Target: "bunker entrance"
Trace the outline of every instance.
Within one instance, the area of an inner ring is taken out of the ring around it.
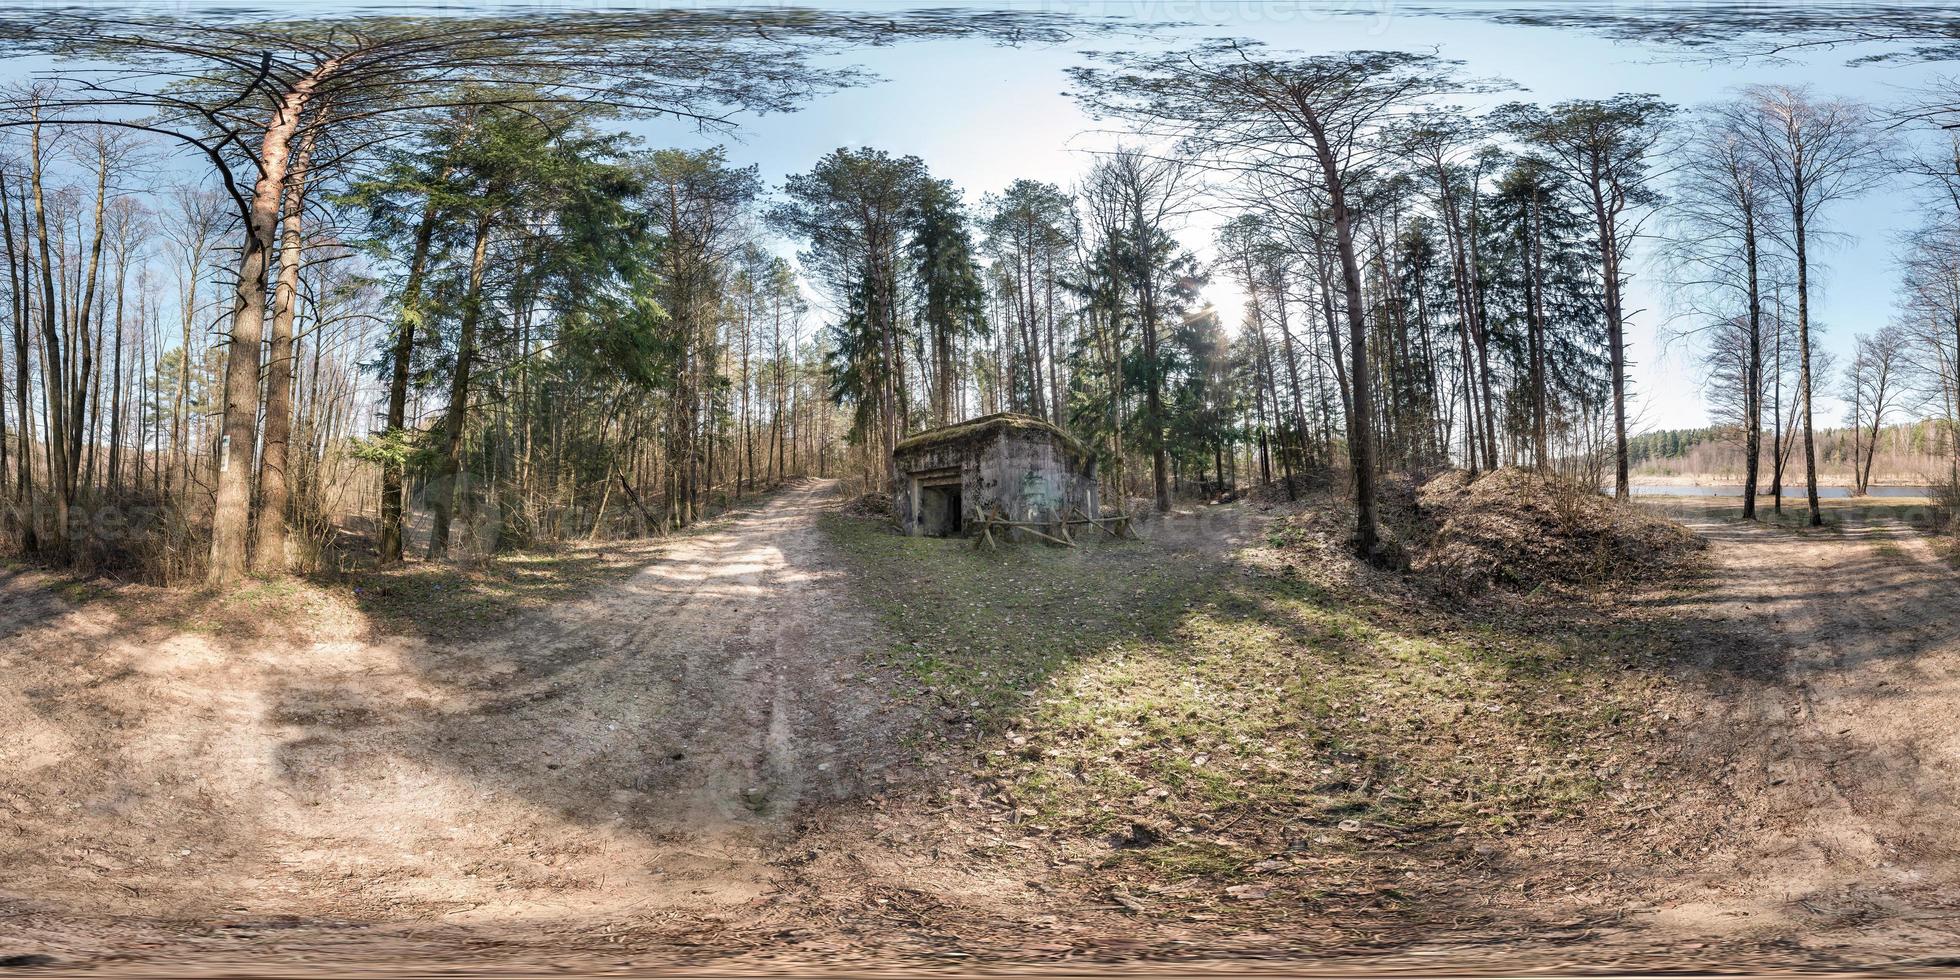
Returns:
[[[947,537],[960,535],[962,528],[961,485],[955,482],[936,485],[922,486],[919,497],[920,505],[920,533],[930,536]]]

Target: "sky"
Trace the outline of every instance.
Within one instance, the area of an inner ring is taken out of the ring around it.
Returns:
[[[1651,93],[1686,107],[1722,99],[1740,85],[1763,82],[1809,84],[1819,94],[1893,103],[1960,65],[1846,64],[1858,51],[1822,51],[1793,63],[1715,63],[1683,60],[1660,49],[1612,41],[1589,33],[1501,25],[1472,18],[1423,16],[1415,5],[1392,0],[1350,0],[1302,5],[1254,0],[1140,0],[1122,3],[989,3],[984,6],[1084,13],[1134,24],[1176,24],[1138,33],[1091,35],[1060,44],[1008,48],[977,40],[941,40],[854,51],[837,59],[876,73],[875,83],[814,98],[799,112],[744,118],[734,134],[703,134],[678,121],[636,121],[624,126],[656,146],[727,146],[732,163],[755,165],[772,190],[834,148],[867,146],[921,157],[936,176],[953,179],[972,203],[1022,177],[1069,185],[1121,135],[1083,113],[1068,95],[1065,68],[1087,62],[1090,50],[1171,49],[1205,38],[1250,38],[1275,50],[1319,53],[1366,48],[1432,51],[1461,61],[1471,76],[1505,78],[1517,87],[1483,98],[1489,104]],[[1916,223],[1911,190],[1900,184],[1834,207],[1824,221],[1844,235],[1826,248],[1812,318],[1823,328],[1822,347],[1844,354],[1855,335],[1884,326],[1895,308],[1897,237]],[[1703,426],[1708,419],[1692,342],[1668,338],[1683,327],[1649,263],[1653,245],[1638,242],[1628,302],[1633,430]],[[1202,210],[1189,216],[1179,236],[1205,260],[1222,215]],[[1203,296],[1233,325],[1244,301],[1228,276],[1214,275]],[[824,0],[804,5],[892,11],[951,2],[888,4]],[[470,3],[391,4],[394,12],[462,13]],[[282,12],[346,13],[359,5],[304,3],[283,6]],[[599,5],[518,3],[496,9],[575,11]],[[1819,424],[1836,421],[1843,409],[1819,391]],[[32,66],[24,62],[0,66],[0,81],[18,77]],[[180,14],[193,7],[180,3],[153,7]]]
[[[848,60],[878,73],[883,82],[822,97],[800,113],[751,120],[734,141],[655,125],[638,127],[657,141],[687,145],[727,144],[735,161],[756,164],[772,187],[839,146],[869,146],[921,157],[936,175],[953,179],[973,202],[1021,177],[1068,184],[1121,135],[1086,115],[1067,94],[1066,67],[1086,63],[1085,50],[1173,48],[1207,37],[1255,38],[1273,49],[1314,53],[1358,49],[1432,50],[1461,61],[1469,75],[1503,77],[1518,87],[1486,97],[1487,104],[1653,93],[1686,108],[1721,99],[1740,86],[1755,83],[1809,84],[1819,93],[1888,104],[1960,66],[1845,64],[1858,52],[1839,50],[1784,64],[1732,64],[1682,60],[1659,48],[1621,43],[1584,33],[1421,15],[1393,0],[1303,6],[1254,0],[1160,0],[1139,3],[1044,5],[1145,23],[1183,22],[1145,37],[1082,38],[1059,46],[1004,48],[975,40],[926,42],[856,53]],[[1895,309],[1897,237],[1917,222],[1911,189],[1901,184],[1835,207],[1824,218],[1844,236],[1826,247],[1813,314],[1825,350],[1847,352],[1855,335],[1883,327]],[[1688,328],[1645,260],[1654,248],[1639,242],[1627,306],[1636,312],[1628,331],[1634,430],[1697,427],[1709,422],[1693,342],[1674,336]],[[1214,275],[1203,296],[1233,325],[1242,307],[1243,295],[1227,275]],[[1220,214],[1192,213],[1179,237],[1206,259]],[[1819,423],[1835,422],[1843,408],[1819,391]]]

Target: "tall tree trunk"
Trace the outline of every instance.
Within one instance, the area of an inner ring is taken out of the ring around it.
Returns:
[[[172,417],[172,453],[176,456],[178,489],[180,494],[187,493],[190,483],[190,444],[192,440],[189,416],[189,387],[192,368],[192,330],[201,264],[199,252],[189,257],[180,320],[179,366]],[[166,493],[171,488],[167,471],[164,486]]]
[[[219,586],[230,584],[245,575],[252,510],[252,488],[260,392],[262,346],[267,303],[267,266],[272,252],[291,159],[293,137],[321,79],[321,72],[302,79],[283,97],[268,124],[259,150],[260,176],[254,186],[239,265],[226,366],[219,469],[212,521],[209,582]]]
[[[1055,275],[1053,265],[1053,247],[1044,249],[1044,301],[1046,326],[1045,339],[1051,394],[1049,401],[1052,413],[1051,419],[1056,425],[1066,427],[1066,396],[1064,391],[1060,360],[1056,357]]]
[[[1153,483],[1155,506],[1159,513],[1168,513],[1171,507],[1168,454],[1165,443],[1157,315],[1154,298],[1147,282],[1140,279],[1138,291],[1147,379],[1146,397],[1147,431],[1152,451]],[[1149,273],[1146,269],[1141,275],[1147,277]]]
[[[1365,557],[1373,557],[1379,545],[1376,491],[1376,466],[1370,386],[1366,346],[1367,323],[1362,303],[1362,286],[1343,180],[1336,156],[1316,116],[1307,117],[1329,199],[1337,252],[1343,277],[1349,332],[1350,379],[1353,395],[1353,411],[1350,420],[1350,457],[1355,489],[1356,517],[1356,550]]]
[[[1876,447],[1880,437],[1886,392],[1888,382],[1889,368],[1882,365],[1876,368],[1879,373],[1874,386],[1873,416],[1870,435],[1867,440],[1858,482],[1859,492],[1861,496],[1869,493],[1871,473],[1875,459]]]
[[[15,497],[20,508],[22,546],[31,553],[39,548],[33,511],[31,419],[29,408],[30,371],[29,358],[31,259],[27,247],[27,230],[24,222],[21,232],[21,245],[18,261],[14,249],[15,235],[12,219],[13,210],[4,179],[0,174],[0,232],[4,233],[8,258],[13,312],[13,340],[15,367],[14,391],[17,450],[15,457]]]
[[[1493,378],[1489,362],[1490,331],[1483,305],[1481,256],[1479,251],[1480,197],[1473,192],[1466,227],[1468,272],[1466,306],[1472,311],[1482,418],[1485,460],[1492,469],[1501,466],[1497,446],[1497,420]]]
[[[1456,309],[1464,411],[1465,467],[1473,477],[1480,469],[1483,457],[1481,435],[1483,431],[1478,406],[1477,361],[1475,350],[1481,347],[1479,324],[1470,252],[1465,240],[1467,233],[1453,182],[1443,160],[1439,157],[1434,162],[1443,214],[1446,243],[1450,252],[1454,305]],[[1495,459],[1488,459],[1489,466],[1496,467]]]
[[[15,252],[12,228],[11,206],[8,200],[5,171],[0,168],[0,248],[5,251],[9,274],[9,305],[10,323],[17,336],[24,318],[20,305],[22,301],[18,259]],[[9,445],[4,373],[0,373],[0,487],[5,485],[9,468],[11,449]],[[11,518],[0,523],[0,527],[11,526]]]
[[[303,246],[303,217],[305,186],[314,136],[310,130],[294,155],[287,181],[274,300],[271,341],[267,362],[263,444],[259,474],[259,512],[252,558],[253,569],[265,575],[285,572],[290,494],[288,467],[293,408],[295,318],[299,300],[298,289]]]
[[[1591,188],[1601,250],[1605,313],[1607,323],[1614,432],[1615,498],[1624,502],[1630,498],[1629,456],[1626,432],[1625,389],[1625,353],[1618,231],[1614,212],[1606,201],[1607,190],[1596,179]]]
[[[771,425],[772,432],[773,480],[780,481],[787,476],[785,439],[786,433],[784,417],[786,402],[781,324],[783,309],[782,298],[780,294],[775,297],[772,320],[773,379]],[[942,401],[939,421],[943,425],[950,421],[947,408],[948,401],[942,388]],[[949,365],[951,357],[942,349],[941,355]]]
[[[1793,241],[1795,250],[1798,315],[1799,376],[1809,524],[1814,527],[1822,525],[1821,510],[1817,480],[1813,409],[1813,387],[1808,310],[1808,276],[1805,208],[1801,191],[1795,197],[1793,212]]]
[[[460,326],[455,368],[451,381],[450,400],[444,424],[444,448],[430,499],[433,520],[427,556],[433,560],[447,558],[453,503],[462,491],[458,481],[467,417],[471,364],[475,351],[475,336],[483,302],[482,293],[489,237],[493,221],[493,215],[486,211],[476,222],[468,289]]]
[[[107,467],[107,482],[112,495],[120,491],[121,444],[124,398],[123,367],[123,350],[128,263],[128,242],[119,242],[119,258],[116,288],[116,310],[113,323],[114,334]]]
[[[1342,409],[1344,427],[1350,440],[1352,436],[1351,420],[1356,410],[1344,356],[1333,292],[1334,270],[1323,259],[1320,263],[1319,274],[1323,316],[1328,344],[1328,356]]]
[[[91,431],[91,416],[100,417],[93,409],[99,402],[99,370],[95,362],[99,341],[102,312],[98,307],[98,289],[106,229],[107,188],[110,165],[106,143],[98,144],[96,193],[93,211],[93,234],[85,267],[77,270],[78,279],[85,278],[73,326],[72,340],[80,349],[70,400],[71,405],[69,467],[68,481],[71,497],[81,485],[92,485],[96,442]],[[82,451],[88,450],[88,476],[86,480],[77,480],[82,472]],[[84,447],[84,433],[91,435]]]
[[[62,339],[58,328],[54,265],[52,258],[43,187],[43,174],[38,105],[34,125],[30,127],[31,186],[40,260],[42,306],[41,310],[44,412],[47,420],[46,445],[49,479],[54,498],[54,547],[57,557],[66,558],[68,541],[68,511],[72,498],[71,470],[67,461],[69,438],[66,428],[67,413]]]
[[[406,402],[416,333],[421,325],[421,292],[438,215],[436,200],[431,196],[427,202],[417,228],[391,347],[390,376],[384,425],[388,435],[404,434],[406,423]],[[403,555],[404,476],[402,462],[391,457],[383,462],[381,480],[379,560],[384,563],[401,562]]]
[[[1748,360],[1745,373],[1744,413],[1745,449],[1746,458],[1743,515],[1744,520],[1755,520],[1760,476],[1762,379],[1761,306],[1759,275],[1759,260],[1753,211],[1745,203],[1744,224],[1748,311]]]
[[[1295,431],[1294,442],[1296,450],[1303,449],[1308,428],[1295,344],[1289,322],[1284,281],[1276,276],[1271,286],[1275,310],[1275,323],[1281,339],[1281,353],[1285,359],[1293,411],[1293,420]],[[1278,414],[1278,399],[1276,389],[1273,399],[1275,414]],[[1294,491],[1289,481],[1288,488],[1288,500],[1294,499]],[[1271,375],[1270,351],[1268,357],[1268,371]],[[1286,445],[1282,440],[1282,457]]]
[[[1773,347],[1772,410],[1772,443],[1771,448],[1772,480],[1771,491],[1773,512],[1779,515],[1783,512],[1782,480],[1785,461],[1784,449],[1785,441],[1783,433],[1784,423],[1782,392],[1782,382],[1784,377],[1783,344],[1785,333],[1782,317],[1781,289],[1776,292],[1776,310],[1775,319],[1776,333]]]
[[[1530,339],[1530,372],[1532,421],[1536,468],[1541,474],[1549,472],[1551,464],[1549,440],[1545,313],[1543,258],[1543,230],[1542,199],[1534,192],[1531,202],[1531,217],[1529,247],[1530,267],[1526,278]]]
[[[751,428],[751,376],[750,367],[753,320],[752,308],[746,303],[742,326],[742,345],[740,367],[742,392],[740,401],[742,450],[738,458],[742,468],[737,481],[737,497],[750,490],[750,483],[756,483],[755,442]]]

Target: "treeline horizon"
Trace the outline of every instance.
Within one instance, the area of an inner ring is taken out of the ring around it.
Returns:
[[[1867,429],[1845,425],[1816,430],[1820,479],[1844,481],[1855,489],[1862,489],[1859,480],[1935,484],[1951,481],[1955,463],[1951,429],[1941,418],[1885,423],[1875,436]],[[1742,453],[1744,434],[1733,427],[1699,427],[1648,431],[1628,440],[1635,477],[1711,477],[1740,479],[1747,466]],[[1772,473],[1776,463],[1773,433],[1763,432],[1758,439],[1764,456],[1759,462],[1760,472]],[[1790,456],[1786,448],[1784,459],[1786,467]]]
[[[1357,550],[1376,551],[1375,482],[1392,472],[1525,466],[1627,495],[1637,440],[1629,435],[1626,285],[1652,273],[1704,355],[1705,389],[1762,480],[1808,483],[1835,451],[1811,410],[1817,385],[1842,386],[1858,473],[1869,475],[1887,421],[1918,411],[1955,425],[1960,337],[1960,133],[1928,126],[1900,137],[1878,107],[1786,86],[1751,86],[1709,106],[1679,107],[1641,93],[1464,111],[1460,99],[1502,89],[1438,55],[1372,51],[1290,57],[1241,42],[1207,42],[1174,53],[1098,55],[1069,72],[1073,99],[1128,134],[1072,182],[957,188],[917,157],[845,146],[776,181],[713,150],[648,148],[619,130],[622,118],[666,115],[714,129],[745,112],[795,110],[810,94],[862,82],[813,56],[907,37],[1067,38],[1057,18],[944,12],[885,20],[800,12],[750,32],[756,14],[669,11],[557,17],[373,19],[228,27],[167,18],[119,21],[66,13],[9,25],[12,49],[128,66],[108,82],[55,71],[6,95],[0,120],[0,198],[11,328],[0,354],[0,471],[10,474],[5,534],[16,552],[57,565],[220,584],[365,555],[381,563],[481,554],[571,538],[672,531],[740,495],[802,474],[842,475],[889,490],[891,447],[911,432],[994,411],[1018,411],[1063,425],[1102,454],[1110,498],[1168,510],[1175,493],[1345,483],[1353,492]],[[1811,251],[1846,200],[1904,180],[1927,201],[1926,221],[1902,254],[1911,274],[1895,324],[1857,341],[1842,371],[1813,348]],[[1227,278],[1248,298],[1236,332],[1200,301],[1206,284]],[[148,187],[166,153],[203,160],[208,178]],[[1187,240],[1199,209],[1221,214],[1210,262]]]

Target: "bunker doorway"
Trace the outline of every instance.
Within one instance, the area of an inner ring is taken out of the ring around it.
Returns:
[[[961,487],[957,482],[933,486],[922,486],[921,491],[921,533],[928,536],[945,537],[958,536],[962,531],[962,508]]]

